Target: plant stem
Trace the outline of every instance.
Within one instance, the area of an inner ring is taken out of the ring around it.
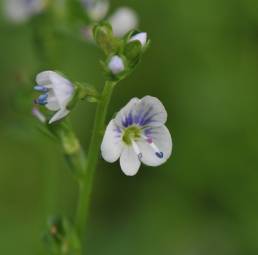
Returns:
[[[75,225],[77,232],[82,240],[84,236],[86,228],[86,224],[87,220],[91,194],[93,183],[94,175],[97,165],[102,138],[105,125],[105,121],[109,103],[111,98],[112,92],[116,82],[107,81],[104,87],[96,112],[95,120],[90,144],[89,148],[88,159],[86,167],[86,172],[80,183],[79,198],[76,218]]]

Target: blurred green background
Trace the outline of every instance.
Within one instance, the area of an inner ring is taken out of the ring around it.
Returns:
[[[150,95],[158,97],[164,104],[169,114],[168,126],[172,133],[174,144],[173,156],[166,164],[158,168],[142,166],[138,175],[132,178],[123,175],[118,164],[108,164],[101,160],[96,175],[88,234],[88,254],[101,255],[128,254],[219,255],[258,255],[258,99],[258,2],[254,0],[165,0],[125,1],[113,0],[112,9],[122,5],[129,5],[138,12],[141,20],[141,29],[148,32],[153,43],[134,74],[119,85],[115,91],[109,111],[109,118],[132,97]],[[36,122],[31,116],[29,91],[34,84],[21,84],[20,77],[37,73],[38,61],[32,41],[32,28],[28,25],[14,26],[6,23],[1,16],[0,25],[0,193],[0,254],[47,254],[40,241],[48,215],[59,213],[73,217],[77,196],[76,182],[72,179],[59,147],[38,131]],[[77,40],[70,36],[61,36],[58,41],[58,51],[54,53],[55,69],[60,70],[72,79],[94,83],[100,88],[104,80],[99,63],[102,55],[99,49],[89,43]],[[73,124],[84,146],[87,147],[91,134],[95,105],[84,102],[72,115]]]

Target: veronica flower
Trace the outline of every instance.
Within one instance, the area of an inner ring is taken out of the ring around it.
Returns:
[[[52,71],[45,71],[38,74],[36,78],[37,85],[34,88],[35,90],[44,93],[38,97],[34,102],[40,105],[44,105],[48,110],[56,112],[55,113],[50,120],[49,123],[50,124],[63,118],[68,115],[70,111],[67,108],[67,106],[73,97],[74,93],[74,87],[72,83],[57,73]]]
[[[121,7],[116,10],[108,20],[112,26],[114,35],[118,37],[122,37],[129,31],[137,27],[139,22],[138,17],[135,11],[130,8],[126,7]]]
[[[17,22],[17,23],[26,21],[27,20],[32,16],[37,14],[43,10],[45,3],[44,5],[44,0],[5,0],[4,5],[5,14],[8,19],[13,22]]]
[[[120,157],[120,165],[123,172],[127,175],[132,176],[136,174],[140,168],[141,162],[150,166],[158,166],[164,163],[170,157],[172,150],[172,141],[170,133],[164,124],[166,123],[167,117],[167,113],[162,103],[157,98],[149,96],[145,96],[143,99],[134,98],[110,121],[106,129],[101,148],[102,157],[107,161],[111,163],[116,162]]]
[[[99,21],[103,19],[107,14],[109,9],[109,1],[107,0],[81,0],[82,3],[85,7],[90,18],[94,21]]]

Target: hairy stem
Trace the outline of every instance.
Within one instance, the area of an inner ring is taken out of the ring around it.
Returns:
[[[105,85],[101,96],[101,100],[99,101],[96,113],[92,136],[89,148],[88,159],[86,167],[86,171],[84,176],[80,183],[79,198],[76,218],[75,225],[77,231],[82,241],[86,230],[86,224],[88,215],[91,193],[93,184],[94,174],[96,169],[99,156],[100,147],[102,139],[104,127],[105,127],[105,121],[109,103],[111,98],[112,93],[115,83],[108,81]]]

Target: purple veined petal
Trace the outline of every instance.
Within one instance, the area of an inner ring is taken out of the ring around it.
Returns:
[[[122,108],[117,114],[114,120],[116,124],[122,128],[127,127],[128,127],[128,122],[129,124],[128,117],[131,112],[133,115],[131,116],[134,116],[134,112],[135,107],[140,100],[140,99],[136,98],[132,98],[125,107]]]
[[[141,162],[147,165],[152,166],[158,166],[166,162],[167,160],[171,155],[172,151],[172,139],[169,131],[166,126],[162,125],[162,126],[157,127],[153,127],[152,126],[151,131],[148,131],[149,135],[145,137],[143,134],[143,138],[137,142],[138,145],[142,154]]]
[[[121,135],[122,131],[119,126],[117,126],[114,120],[111,120],[108,125],[105,131],[104,137],[101,146],[101,152],[103,159],[107,161],[108,162],[112,163],[116,161],[117,161],[121,154],[122,148],[122,144]]]
[[[144,126],[159,126],[164,125],[167,119],[167,113],[164,106],[163,105],[160,100],[154,97],[149,96],[145,96],[145,97],[141,99],[135,111],[137,113],[134,113],[140,116],[139,118],[138,116],[139,121],[139,125]]]

